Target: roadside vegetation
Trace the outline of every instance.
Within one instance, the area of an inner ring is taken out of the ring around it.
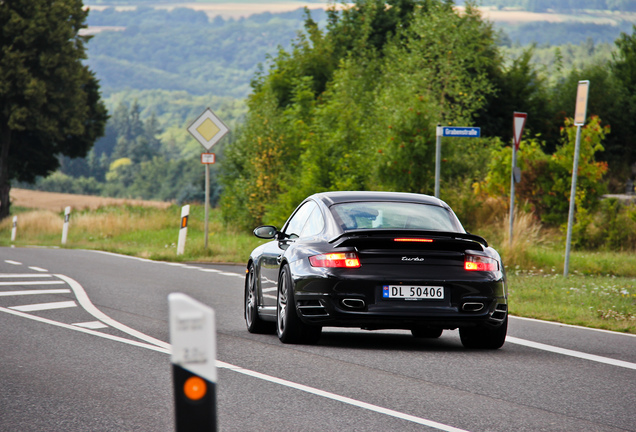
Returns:
[[[476,229],[475,233],[485,236],[502,254],[507,267],[511,313],[515,315],[636,334],[636,255],[632,251],[626,252],[603,250],[592,251],[578,250],[572,253],[570,263],[571,275],[563,278],[564,242],[558,230],[543,232],[536,221],[527,214],[517,214],[512,249],[509,245],[506,221]],[[210,211],[208,250],[204,248],[204,206],[193,204],[190,211],[187,242],[184,255],[176,256],[176,246],[179,229],[180,207],[176,205],[164,210],[146,207],[125,206],[76,211],[72,214],[66,248],[102,250],[155,260],[182,262],[216,262],[245,264],[252,249],[265,242],[242,230],[228,228],[223,222],[219,210]],[[55,212],[11,207],[18,219],[16,242],[10,243],[12,223],[10,218],[0,223],[0,245],[61,247],[61,236],[64,214]]]

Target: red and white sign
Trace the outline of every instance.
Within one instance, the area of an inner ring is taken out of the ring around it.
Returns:
[[[515,149],[518,150],[523,131],[526,121],[527,117],[527,113],[514,112],[513,133]]]
[[[214,164],[215,162],[215,154],[213,153],[202,153],[201,156],[201,163],[204,164]]]

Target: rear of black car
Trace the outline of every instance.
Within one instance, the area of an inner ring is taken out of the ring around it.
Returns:
[[[507,301],[505,275],[498,254],[479,237],[463,233],[398,230],[353,230],[332,240],[333,254],[345,255],[342,266],[334,266],[334,262],[315,260],[296,264],[295,274],[300,275],[295,281],[297,307],[301,318],[306,324],[345,326],[373,329],[389,328],[406,329],[434,328],[445,329],[476,326],[499,326],[507,316]],[[304,272],[301,266],[309,266]]]

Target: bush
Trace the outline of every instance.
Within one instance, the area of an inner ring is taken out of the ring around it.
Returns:
[[[599,208],[595,213],[583,209],[578,212],[577,221],[573,228],[573,247],[578,249],[616,251],[631,251],[636,250],[636,204],[626,204],[616,199],[605,199],[600,202]]]
[[[515,192],[516,201],[524,204],[526,211],[532,212],[544,223],[557,226],[566,222],[568,214],[576,130],[571,119],[566,119],[565,124],[561,131],[563,137],[562,143],[552,155],[546,154],[544,150],[545,144],[536,138],[523,140],[517,155],[517,164],[522,170],[522,181],[516,185]],[[603,150],[601,142],[609,131],[609,127],[601,127],[599,117],[592,117],[586,126],[582,128],[577,183],[576,203],[579,211],[594,211],[605,188],[602,178],[607,170],[607,164],[603,162],[595,162],[595,153]],[[489,194],[496,197],[508,195],[510,181],[512,152],[510,147],[503,147],[494,151],[486,179],[482,187]]]
[[[103,188],[103,184],[99,182],[93,177],[82,177],[74,178],[62,173],[62,172],[57,171],[47,177],[37,181],[37,189],[43,191],[50,192],[67,193],[89,195],[101,195]]]

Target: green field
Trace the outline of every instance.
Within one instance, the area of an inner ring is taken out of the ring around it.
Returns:
[[[506,263],[509,282],[510,312],[515,315],[636,334],[636,257],[633,253],[573,251],[570,262],[570,277],[563,277],[563,248],[555,241],[544,241],[531,247],[520,243],[518,247],[525,249],[519,254],[493,243],[502,253]],[[219,211],[213,210],[210,216],[208,249],[204,247],[204,208],[199,205],[191,205],[185,255],[177,256],[176,252],[181,208],[175,205],[165,210],[141,207],[107,207],[92,211],[81,211],[73,214],[66,247],[102,250],[156,260],[186,262],[246,263],[252,249],[263,242],[249,233],[229,229],[222,224]],[[20,247],[37,245],[42,246],[60,247],[64,214],[47,211],[13,208],[19,219],[19,228],[14,245]],[[0,223],[0,246],[11,246],[11,218]]]

